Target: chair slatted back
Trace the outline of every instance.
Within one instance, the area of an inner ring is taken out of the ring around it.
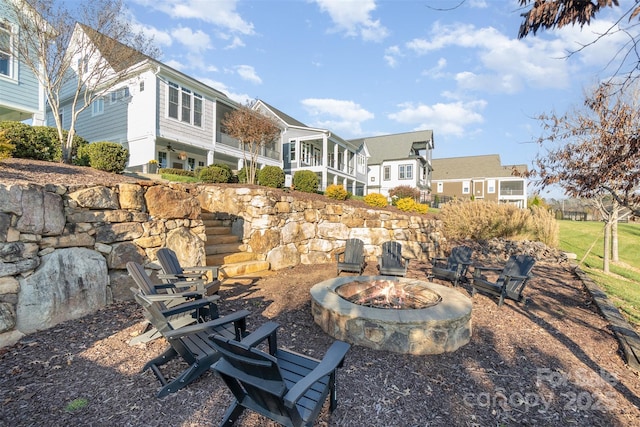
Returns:
[[[394,241],[387,241],[382,244],[382,262],[385,268],[402,268],[403,264],[402,257],[402,246],[400,242]]]
[[[347,240],[345,250],[344,262],[351,264],[359,264],[362,262],[364,255],[364,244],[362,240],[353,238]]]
[[[535,263],[535,259],[533,257],[526,255],[514,255],[509,258],[497,282],[502,284],[507,276],[529,276],[530,273]],[[518,299],[526,283],[527,279],[520,279],[516,280],[511,280],[506,285],[506,291],[509,296],[513,298],[515,295]]]
[[[177,257],[177,254],[172,250],[168,248],[161,248],[157,253],[157,257],[160,264],[165,273],[170,274],[174,274],[178,275],[184,272]]]

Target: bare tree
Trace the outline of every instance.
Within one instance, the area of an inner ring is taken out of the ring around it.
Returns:
[[[87,0],[73,4],[73,8],[66,8],[62,2],[51,0],[8,0],[20,31],[14,46],[20,61],[34,73],[44,88],[51,114],[55,122],[62,148],[63,162],[71,162],[72,146],[77,118],[81,112],[90,107],[92,103],[126,78],[131,67],[147,58],[155,56],[159,53],[152,40],[140,33],[135,32],[130,22],[125,19],[125,11],[122,0]],[[68,132],[65,137],[60,115],[62,105],[70,107]]]
[[[244,161],[247,172],[247,182],[251,184],[255,183],[256,179],[256,171],[258,163],[258,158],[261,152],[262,148],[274,142],[280,134],[280,129],[275,121],[257,111],[251,109],[249,105],[243,105],[232,112],[227,114],[221,124],[229,135],[238,140],[243,150]]]
[[[608,257],[613,248],[613,258],[617,260],[617,223],[620,207],[626,207],[639,214],[640,198],[638,191],[640,184],[640,99],[637,84],[624,93],[616,90],[609,84],[601,84],[592,95],[586,97],[584,110],[576,110],[561,116],[553,114],[539,116],[545,134],[536,141],[549,150],[545,153],[538,154],[528,175],[537,180],[537,184],[542,187],[557,184],[562,187],[569,196],[586,198],[594,201],[606,222],[605,233],[605,266],[608,270]],[[611,245],[608,240],[613,230],[613,239]],[[559,144],[549,149],[548,144]]]
[[[531,34],[535,35],[540,30],[559,28],[569,25],[589,25],[604,8],[619,6],[619,0],[519,0],[520,5],[527,10],[521,14],[523,18],[518,34],[518,38],[523,38]],[[620,33],[625,34],[629,40],[616,52],[612,52],[611,63],[617,64],[617,69],[612,73],[612,77],[619,77],[623,87],[638,78],[637,73],[640,69],[640,54],[637,46],[640,41],[640,35],[637,28],[640,23],[635,20],[640,14],[640,4],[636,1],[623,8],[623,13],[614,24],[602,33],[597,35],[594,41],[577,50],[581,50],[607,36]]]

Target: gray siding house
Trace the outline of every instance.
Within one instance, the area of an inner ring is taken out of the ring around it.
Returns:
[[[0,121],[25,121],[30,120],[33,125],[42,125],[44,121],[45,97],[43,89],[37,78],[30,69],[18,60],[14,45],[20,36],[11,4],[14,0],[0,0]]]

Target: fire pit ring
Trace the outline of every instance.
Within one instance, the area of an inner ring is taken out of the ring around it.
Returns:
[[[378,350],[384,350],[405,354],[436,354],[454,351],[469,342],[471,338],[471,300],[454,289],[429,282],[405,278],[393,278],[386,276],[345,276],[327,280],[314,285],[311,290],[312,312],[315,322],[327,333],[337,339]],[[374,282],[381,280],[393,280],[405,286],[421,287],[430,292],[437,294],[441,299],[438,303],[425,308],[409,309],[377,308],[356,304],[340,296],[337,290],[340,286],[354,282]]]

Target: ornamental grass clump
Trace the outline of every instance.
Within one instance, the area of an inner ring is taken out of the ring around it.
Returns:
[[[553,225],[555,221],[551,213],[542,208],[530,209],[523,209],[511,204],[500,204],[493,202],[479,200],[456,201],[445,204],[440,210],[440,217],[443,222],[444,232],[447,237],[453,239],[462,239],[485,240],[496,238],[538,240],[552,247],[557,246],[558,232],[557,225]]]
[[[383,195],[379,193],[371,193],[364,196],[363,201],[368,205],[374,207],[385,207],[388,205],[387,198]]]
[[[328,186],[324,193],[325,196],[336,200],[345,200],[349,198],[349,194],[345,188],[341,185],[335,184],[331,184],[333,185]]]

